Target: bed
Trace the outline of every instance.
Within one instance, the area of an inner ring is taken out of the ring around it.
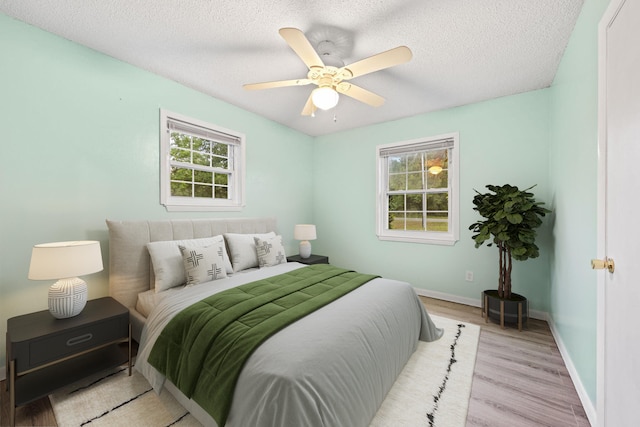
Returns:
[[[305,316],[266,339],[247,359],[234,387],[226,426],[367,426],[420,340],[429,341],[438,339],[443,333],[432,322],[409,283],[380,278],[374,278],[337,299]],[[308,267],[298,263],[266,263],[260,267],[244,260],[245,241],[253,241],[253,235],[271,239],[278,234],[274,218],[146,221],[107,221],[109,232],[110,295],[130,309],[133,337],[140,343],[135,368],[146,377],[157,392],[167,390],[204,425],[218,425],[210,413],[194,400],[187,397],[147,361],[155,343],[176,314],[200,300],[216,293],[261,280],[271,280],[279,275],[298,274]],[[194,242],[224,235],[226,277],[193,286],[180,286],[164,289],[167,269],[161,270],[157,248],[181,242]]]

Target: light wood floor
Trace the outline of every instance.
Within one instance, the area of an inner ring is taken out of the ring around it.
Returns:
[[[429,313],[480,325],[481,331],[467,419],[467,427],[485,426],[490,427],[585,427],[590,425],[547,323],[543,321],[531,319],[521,333],[515,328],[503,328],[492,322],[486,323],[479,308],[428,298],[420,297]]]
[[[501,329],[499,325],[491,323],[486,324],[478,308],[434,299],[421,297],[429,313],[480,325],[481,332],[467,420],[467,427],[485,426],[490,427],[541,427],[586,427],[590,425],[546,321],[529,320],[528,328],[520,332],[514,328]],[[57,426],[48,397],[16,410],[16,426]],[[9,401],[5,383],[1,381],[1,426],[9,425]]]

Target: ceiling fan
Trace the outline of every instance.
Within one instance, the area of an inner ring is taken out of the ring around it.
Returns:
[[[345,66],[342,61],[331,55],[331,41],[321,42],[318,47],[322,54],[324,62],[301,30],[294,28],[280,28],[279,33],[310,70],[306,78],[298,79],[246,84],[242,87],[248,90],[257,90],[290,86],[299,86],[313,84],[319,86],[312,91],[301,113],[306,116],[313,115],[317,108],[327,110],[336,106],[339,98],[338,93],[343,94],[369,105],[376,107],[380,106],[385,102],[384,98],[374,93],[346,81],[377,71],[407,62],[412,58],[411,50],[404,45],[369,57]]]

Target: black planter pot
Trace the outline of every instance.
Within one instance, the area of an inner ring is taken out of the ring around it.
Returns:
[[[503,329],[505,324],[517,324],[519,330],[522,330],[522,325],[528,321],[528,300],[523,296],[512,292],[510,299],[499,298],[497,290],[485,290],[482,294],[482,312],[487,322],[491,319],[502,325]]]

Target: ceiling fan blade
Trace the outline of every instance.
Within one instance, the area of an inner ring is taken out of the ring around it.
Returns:
[[[306,116],[310,116],[314,114],[317,108],[313,103],[312,100],[312,94],[310,94],[304,107],[301,113],[301,115]]]
[[[324,64],[315,50],[302,31],[295,28],[282,28],[278,31],[283,38],[308,67],[310,69],[313,67],[324,67]]]
[[[341,82],[336,88],[337,92],[344,94],[366,104],[376,107],[380,106],[384,104],[385,100],[384,98],[374,93],[355,85],[345,82]]]
[[[312,83],[312,81],[308,79],[296,79],[294,80],[288,80],[267,82],[248,84],[243,85],[243,88],[247,90],[258,90],[274,88],[292,86],[298,86],[307,85]]]
[[[351,73],[351,77],[347,75],[344,79],[354,78],[360,76],[387,68],[407,62],[412,58],[412,52],[407,46],[400,46],[395,48],[372,56],[345,66],[339,71],[347,70]]]

